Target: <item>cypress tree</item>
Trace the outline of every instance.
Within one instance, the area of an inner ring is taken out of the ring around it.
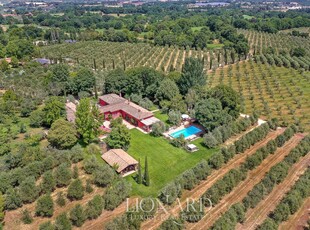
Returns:
[[[93,61],[94,70],[97,71],[97,69],[96,60],[94,58]]]
[[[138,179],[137,177],[138,181],[137,179],[138,184],[142,184],[142,176],[141,165],[140,160],[139,158],[138,172]]]
[[[145,174],[144,172],[145,185],[148,186],[150,185],[150,181],[148,169],[148,164],[147,157],[145,157]]]

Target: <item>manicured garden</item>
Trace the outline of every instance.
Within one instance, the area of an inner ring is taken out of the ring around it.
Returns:
[[[217,151],[217,149],[208,149],[202,146],[202,138],[198,139],[192,143],[196,145],[199,149],[199,151],[192,153],[187,153],[184,149],[173,147],[167,140],[162,137],[153,137],[150,135],[144,134],[138,130],[134,129],[130,131],[131,135],[131,142],[128,153],[136,159],[140,159],[141,161],[142,169],[144,166],[144,160],[147,155],[151,185],[148,187],[138,184],[134,181],[133,176],[130,176],[126,179],[132,182],[132,195],[137,195],[145,197],[148,196],[152,196],[156,197],[161,188],[163,188],[166,184],[174,179],[183,172],[196,164],[203,159],[208,159],[211,155]]]

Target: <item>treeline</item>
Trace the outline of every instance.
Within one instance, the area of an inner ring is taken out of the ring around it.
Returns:
[[[275,209],[263,223],[257,228],[260,230],[276,230],[281,223],[287,220],[290,216],[297,212],[299,208],[307,197],[309,197],[310,175],[310,169],[307,169],[307,170],[304,175],[302,175],[292,188],[285,196],[276,207]]]
[[[221,144],[225,143],[230,137],[239,133],[243,132],[251,126],[253,126],[257,121],[258,116],[255,113],[254,115],[240,119],[240,120],[233,121],[225,125],[217,127],[212,131],[204,135],[204,144],[209,148],[213,148],[218,145]]]
[[[284,160],[272,167],[265,176],[259,183],[254,186],[252,190],[248,192],[247,196],[243,199],[241,203],[237,203],[230,207],[228,211],[219,218],[213,225],[212,229],[222,229],[226,226],[229,226],[233,228],[238,224],[236,223],[242,223],[245,217],[247,210],[251,208],[255,208],[257,204],[265,198],[274,188],[277,185],[283,181],[287,175],[289,170],[292,166],[295,163],[302,157],[306,155],[310,150],[310,143],[309,145],[310,136],[306,136],[295,148],[291,150],[289,154],[284,158]],[[266,227],[265,229],[276,229],[278,228],[270,228]],[[238,211],[236,211],[236,207],[238,207]],[[267,220],[268,224],[269,224],[270,220]]]
[[[305,56],[291,56],[286,54],[286,55],[266,54],[260,54],[262,55],[257,55],[255,56],[255,60],[258,64],[259,63],[274,65],[281,67],[282,66],[289,68],[299,69],[310,70],[310,61],[309,57]]]
[[[191,169],[189,169],[161,190],[159,195],[159,199],[165,204],[171,205],[177,198],[181,196],[184,189],[190,190],[196,186],[200,181],[206,179],[208,175],[210,175],[212,169],[216,169],[220,168],[223,164],[228,162],[232,158],[233,158],[235,154],[241,153],[241,151],[236,151],[235,145],[230,145],[232,146],[222,148],[219,152],[215,153],[209,160],[208,162],[204,161],[201,162]],[[261,125],[245,135],[253,141],[254,136],[258,142],[260,140],[264,137],[262,134],[267,135],[269,131],[269,127],[268,123],[264,123],[266,124]],[[236,140],[235,144],[238,142]]]

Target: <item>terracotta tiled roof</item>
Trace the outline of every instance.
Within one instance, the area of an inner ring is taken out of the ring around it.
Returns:
[[[153,116],[153,114],[149,111],[136,104],[125,99],[115,94],[108,94],[101,97],[100,98],[110,105],[100,106],[99,109],[101,113],[111,112],[115,112],[121,110],[130,115],[140,120]]]
[[[102,159],[106,161],[109,165],[113,167],[117,166],[117,167],[116,171],[119,173],[127,167],[131,165],[139,164],[138,163],[138,161],[137,161],[122,149],[112,149],[102,155]]]
[[[77,105],[72,102],[67,102],[66,105],[66,110],[67,120],[71,122],[74,122],[75,120],[76,106]]]
[[[126,100],[126,99],[119,96],[115,94],[108,94],[101,96],[98,98],[104,101],[109,104],[115,104],[123,102],[127,101]]]

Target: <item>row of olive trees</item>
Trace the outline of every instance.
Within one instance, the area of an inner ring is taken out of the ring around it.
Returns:
[[[299,179],[295,184],[293,187],[285,196],[276,207],[275,209],[269,216],[258,228],[260,230],[277,230],[280,224],[285,221],[292,215],[297,212],[300,207],[305,199],[310,195],[309,189],[310,185],[310,169],[308,168],[306,172]]]
[[[299,158],[306,155],[309,152],[310,148],[309,142],[310,136],[306,136],[294,149],[293,148],[283,161],[279,162],[277,165],[273,166],[265,176],[259,183],[254,186],[252,190],[248,192],[247,196],[243,199],[241,203],[236,203],[224,214],[214,223],[212,229],[219,229],[227,225],[234,227],[239,222],[240,224],[244,220],[246,211],[250,208],[255,208],[257,204],[265,198],[273,189],[277,185],[283,181],[286,177],[291,166],[298,161]],[[234,212],[235,207],[239,207],[239,212]],[[294,157],[294,161],[290,160]],[[230,218],[233,216],[235,218]]]
[[[226,125],[220,126],[216,128],[211,132],[208,133],[204,135],[204,144],[209,148],[213,148],[218,145],[223,143],[228,140],[232,136],[237,134],[243,132],[252,125],[254,125],[257,121],[257,117],[258,116],[255,115],[248,117],[238,120],[232,122]]]
[[[209,198],[213,204],[217,204],[221,200],[223,196],[231,192],[233,188],[237,186],[241,181],[245,179],[249,171],[252,170],[262,163],[262,162],[269,154],[273,154],[277,148],[283,146],[284,142],[290,139],[294,134],[294,129],[288,128],[289,131],[285,132],[277,137],[275,141],[271,140],[266,145],[259,149],[252,155],[247,157],[245,161],[237,169],[233,169],[226,173],[224,177],[220,180],[219,180],[210,188],[203,194],[202,199],[206,200],[205,205],[208,205]]]
[[[72,163],[77,163],[83,159],[83,153],[81,147],[77,146],[70,150],[62,151],[61,150],[49,149],[41,152],[40,158],[26,164],[22,167],[17,167],[8,171],[2,172],[0,174],[0,191],[5,195],[6,205],[6,209],[15,209],[19,207],[24,203],[28,203],[32,202],[41,195],[49,192],[55,188],[56,186],[61,187],[69,184],[72,177],[71,171],[69,168]],[[33,154],[33,150],[37,151],[38,149],[28,148],[29,154]],[[42,178],[41,183],[37,186],[35,182],[41,178]],[[24,152],[21,157],[26,157],[25,152]],[[20,199],[15,199],[16,197],[20,198],[21,202],[16,202]],[[55,181],[55,183],[51,183],[51,181]]]
[[[77,204],[70,210],[69,215],[65,213],[60,214],[56,219],[55,223],[53,224],[49,221],[44,223],[40,225],[40,230],[50,229],[55,227],[57,229],[71,229],[72,224],[77,227],[81,227],[87,219],[90,220],[97,219],[102,213],[104,209],[111,210],[111,203],[110,203],[112,199],[106,197],[112,195],[106,195],[110,192],[107,191],[103,196],[95,195],[84,207],[80,204]],[[115,184],[115,188],[113,188],[114,192],[118,195],[121,193],[127,197],[128,195],[128,189],[129,183],[122,179],[119,179]],[[66,226],[70,226],[70,228],[61,228],[58,218],[63,218],[63,223],[64,221]],[[48,206],[46,205],[41,208],[47,210]],[[47,229],[47,226],[52,227]]]

